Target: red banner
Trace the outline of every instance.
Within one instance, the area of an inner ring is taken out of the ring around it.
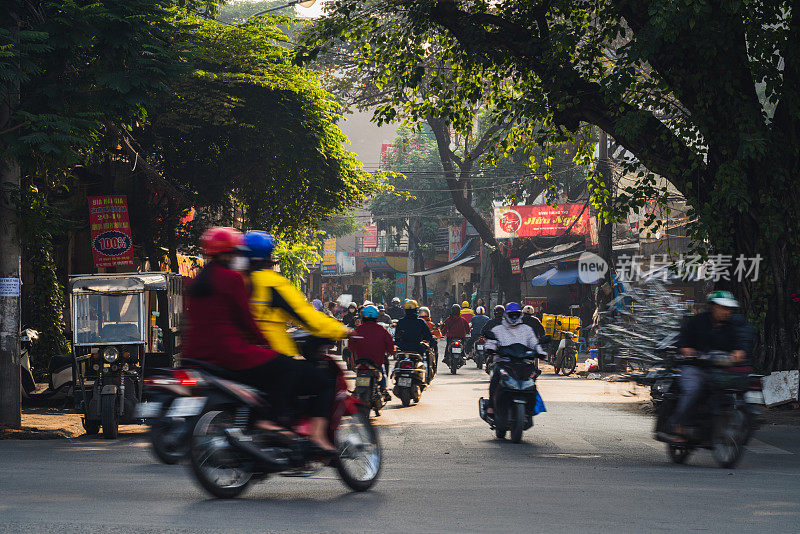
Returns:
[[[496,238],[528,237],[543,236],[556,236],[564,234],[570,228],[568,234],[573,235],[587,235],[590,230],[588,206],[584,209],[585,204],[575,203],[559,204],[555,207],[547,205],[509,206],[496,207],[494,215],[494,232]]]
[[[520,259],[518,258],[509,258],[511,269],[512,274],[521,274],[522,270],[521,272]]]
[[[125,195],[111,195],[99,197],[89,197],[90,215],[91,242],[94,261],[96,267],[130,266],[134,264],[131,233],[127,203]]]
[[[366,226],[367,234],[363,238],[362,246],[365,248],[377,248],[377,226]]]

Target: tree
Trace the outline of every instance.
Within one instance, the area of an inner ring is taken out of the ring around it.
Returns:
[[[797,170],[800,166],[800,117],[799,102],[800,17],[792,3],[777,1],[724,2],[697,0],[688,2],[619,0],[565,2],[516,0],[497,2],[474,0],[422,0],[408,3],[336,0],[331,7],[328,27],[336,33],[371,32],[389,48],[418,51],[421,42],[442,39],[462,80],[452,93],[443,93],[430,107],[447,111],[454,102],[474,102],[483,97],[473,94],[473,77],[492,80],[493,111],[508,120],[547,125],[535,135],[543,142],[575,134],[584,122],[598,126],[629,152],[624,168],[641,175],[637,185],[619,195],[604,213],[609,220],[658,195],[651,172],[667,178],[690,202],[693,240],[714,253],[764,259],[760,279],[731,283],[752,318],[759,324],[759,361],[765,369],[796,368],[800,337],[798,315],[789,298],[800,286]],[[392,12],[394,23],[388,28],[370,14],[382,9]],[[608,191],[594,187],[594,202],[602,207]],[[595,173],[589,178],[593,186],[602,184]],[[416,83],[409,72],[409,85]]]

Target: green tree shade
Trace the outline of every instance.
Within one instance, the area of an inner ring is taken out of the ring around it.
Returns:
[[[390,278],[377,278],[372,280],[372,295],[371,300],[377,304],[383,302],[388,302],[394,297],[396,285],[394,280]]]
[[[760,279],[727,284],[738,293],[751,317],[759,322],[759,360],[767,369],[796,368],[800,344],[797,313],[788,297],[800,291],[800,257],[797,172],[800,167],[800,70],[800,17],[794,4],[778,0],[734,2],[645,0],[555,2],[456,0],[422,0],[412,2],[333,0],[321,36],[324,43],[331,36],[366,36],[377,63],[391,56],[385,67],[410,64],[402,58],[424,57],[431,41],[445,49],[457,78],[452,90],[431,91],[419,98],[419,110],[433,109],[457,127],[466,125],[461,108],[486,98],[485,92],[475,90],[475,84],[488,82],[492,113],[544,143],[573,138],[585,122],[600,127],[627,151],[623,169],[639,175],[638,182],[609,203],[609,192],[595,173],[587,176],[597,204],[611,221],[663,194],[649,173],[665,176],[690,202],[694,241],[718,253],[764,258]],[[412,70],[405,70],[407,92],[418,96],[421,77]],[[592,162],[592,142],[581,142],[577,159]],[[399,105],[386,106],[384,116],[389,119]]]

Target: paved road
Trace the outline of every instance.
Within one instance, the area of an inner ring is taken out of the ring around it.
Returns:
[[[539,384],[549,412],[538,417],[520,445],[499,441],[477,415],[477,398],[485,393],[487,376],[470,365],[454,376],[441,372],[418,406],[401,408],[395,399],[378,420],[385,454],[382,478],[371,493],[350,494],[330,470],[310,479],[275,478],[252,487],[240,500],[210,500],[192,481],[185,466],[162,466],[153,461],[142,436],[134,433],[114,442],[87,438],[38,442],[0,441],[0,531],[19,532],[217,532],[222,531],[261,532],[607,532],[675,531],[750,532],[755,531],[800,532],[800,432],[797,428],[775,426],[761,430],[736,471],[717,469],[709,452],[700,452],[685,466],[669,465],[663,447],[650,438],[651,421],[634,407],[635,398],[627,397],[625,387],[598,381],[543,375]]]

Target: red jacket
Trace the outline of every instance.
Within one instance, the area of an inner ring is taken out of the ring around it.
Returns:
[[[185,296],[186,309],[185,314],[186,323],[183,338],[183,353],[186,357],[209,362],[231,370],[240,370],[255,367],[273,359],[278,354],[273,350],[259,346],[268,344],[253,318],[250,310],[249,295],[242,275],[211,262],[206,268],[211,269],[209,273],[214,290],[209,296],[191,297],[191,284],[187,290]]]
[[[442,331],[447,338],[466,338],[470,331],[470,324],[460,315],[449,315],[444,321],[442,327]]]
[[[393,339],[386,329],[374,321],[366,321],[354,329],[353,336],[349,342],[349,347],[355,356],[355,359],[368,359],[374,362],[379,367],[384,365],[386,354],[394,354],[395,350]]]

